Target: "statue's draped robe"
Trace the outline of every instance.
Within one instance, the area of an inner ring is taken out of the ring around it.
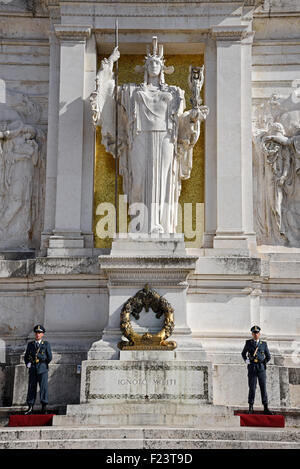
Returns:
[[[181,187],[181,179],[189,179],[192,166],[192,149],[199,136],[200,124],[191,122],[189,111],[184,113],[185,104],[184,91],[177,87],[164,84],[157,88],[153,88],[148,85],[125,84],[118,88],[119,113],[118,124],[118,143],[120,162],[120,173],[123,177],[123,189],[130,205],[137,203],[143,204],[148,209],[148,217],[139,217],[141,224],[139,231],[148,233],[153,232],[175,233],[177,222],[177,205]],[[107,151],[115,156],[115,116],[114,83],[112,69],[108,61],[104,60],[98,73],[99,87],[98,99],[99,123],[102,127],[102,141]]]
[[[33,207],[34,205],[33,196],[35,196],[34,185],[34,175],[35,167],[38,162],[39,150],[36,138],[36,132],[34,128],[19,121],[15,121],[16,129],[7,131],[7,136],[1,145],[0,156],[0,169],[2,169],[0,195],[0,216],[1,220],[0,233],[0,245],[3,243],[10,247],[28,247],[28,243],[31,241],[33,226]]]
[[[300,135],[292,136],[290,143],[285,145],[277,144],[278,149],[274,154],[269,154],[263,147],[262,142],[264,138],[270,136],[267,130],[259,130],[254,136],[254,142],[256,150],[254,157],[254,165],[256,169],[255,179],[257,184],[257,199],[255,204],[256,210],[256,231],[258,235],[259,242],[262,243],[292,246],[298,246],[300,239],[300,165]]]

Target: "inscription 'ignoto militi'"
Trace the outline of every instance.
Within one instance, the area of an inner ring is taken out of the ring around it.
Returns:
[[[190,400],[198,402],[210,400],[209,386],[209,371],[207,365],[196,365],[193,361],[189,362],[149,362],[135,361],[129,362],[123,361],[117,361],[113,363],[102,361],[95,361],[95,365],[86,367],[86,372],[85,402],[100,403],[109,400],[140,400],[144,401],[160,399]],[[102,380],[105,373],[106,380]]]
[[[119,385],[146,385],[150,382],[145,379],[119,379],[118,382]],[[164,379],[166,380],[158,379],[154,379],[150,381],[155,384],[164,385],[176,385],[176,379]]]

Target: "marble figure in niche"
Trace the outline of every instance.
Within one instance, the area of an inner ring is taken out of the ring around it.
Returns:
[[[39,147],[36,140],[37,132],[33,126],[25,124],[20,120],[12,122],[5,126],[7,129],[0,132],[0,218],[1,222],[0,229],[0,244],[7,248],[28,248],[31,235],[32,225],[32,200],[34,189],[34,168],[37,166],[39,157]]]
[[[156,37],[153,37],[153,53],[148,50],[143,67],[137,67],[137,71],[143,71],[145,80],[140,84],[125,84],[118,87],[118,139],[119,171],[123,178],[123,191],[127,196],[129,205],[136,204],[147,207],[147,215],[141,220],[140,233],[175,233],[177,224],[177,206],[181,188],[181,179],[189,179],[192,168],[193,148],[200,136],[200,123],[208,116],[208,108],[201,105],[200,92],[204,81],[203,66],[190,74],[190,84],[194,100],[192,110],[185,111],[184,91],[178,87],[165,84],[165,74],[172,73],[174,67],[165,67],[162,45],[158,46]],[[116,124],[115,86],[113,66],[120,56],[119,49],[115,48],[110,57],[102,61],[96,80],[96,89],[91,96],[91,101],[94,124],[102,126],[102,141],[107,151],[115,156],[116,141],[115,122]]]
[[[255,191],[256,227],[260,244],[269,244],[299,247],[300,243],[300,127],[300,115],[299,100],[294,100],[293,93],[285,99],[273,94],[268,102],[261,107],[257,128],[254,134],[255,151],[254,156],[254,173],[258,191]]]

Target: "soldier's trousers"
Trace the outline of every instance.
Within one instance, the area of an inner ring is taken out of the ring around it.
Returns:
[[[248,382],[249,388],[248,403],[252,405],[254,404],[256,387],[257,385],[257,380],[258,380],[260,388],[262,404],[264,405],[268,405],[268,400],[266,388],[266,369],[262,363],[254,364],[256,363],[251,363],[248,367]]]
[[[40,401],[44,404],[48,404],[48,371],[38,374],[35,367],[33,365],[29,370],[29,380],[28,384],[27,403],[29,405],[34,405],[36,399],[37,391],[37,386],[39,383],[40,391]]]

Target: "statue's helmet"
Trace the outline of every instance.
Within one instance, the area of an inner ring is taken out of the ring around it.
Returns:
[[[170,74],[174,72],[174,67],[166,67],[165,64],[163,45],[158,43],[157,37],[153,35],[152,42],[152,53],[149,46],[147,46],[147,54],[145,57],[145,61],[143,66],[136,66],[135,69],[136,72],[144,72],[144,83],[148,83],[148,64],[154,60],[160,63],[161,67],[159,80],[161,84],[165,83],[164,74]]]

